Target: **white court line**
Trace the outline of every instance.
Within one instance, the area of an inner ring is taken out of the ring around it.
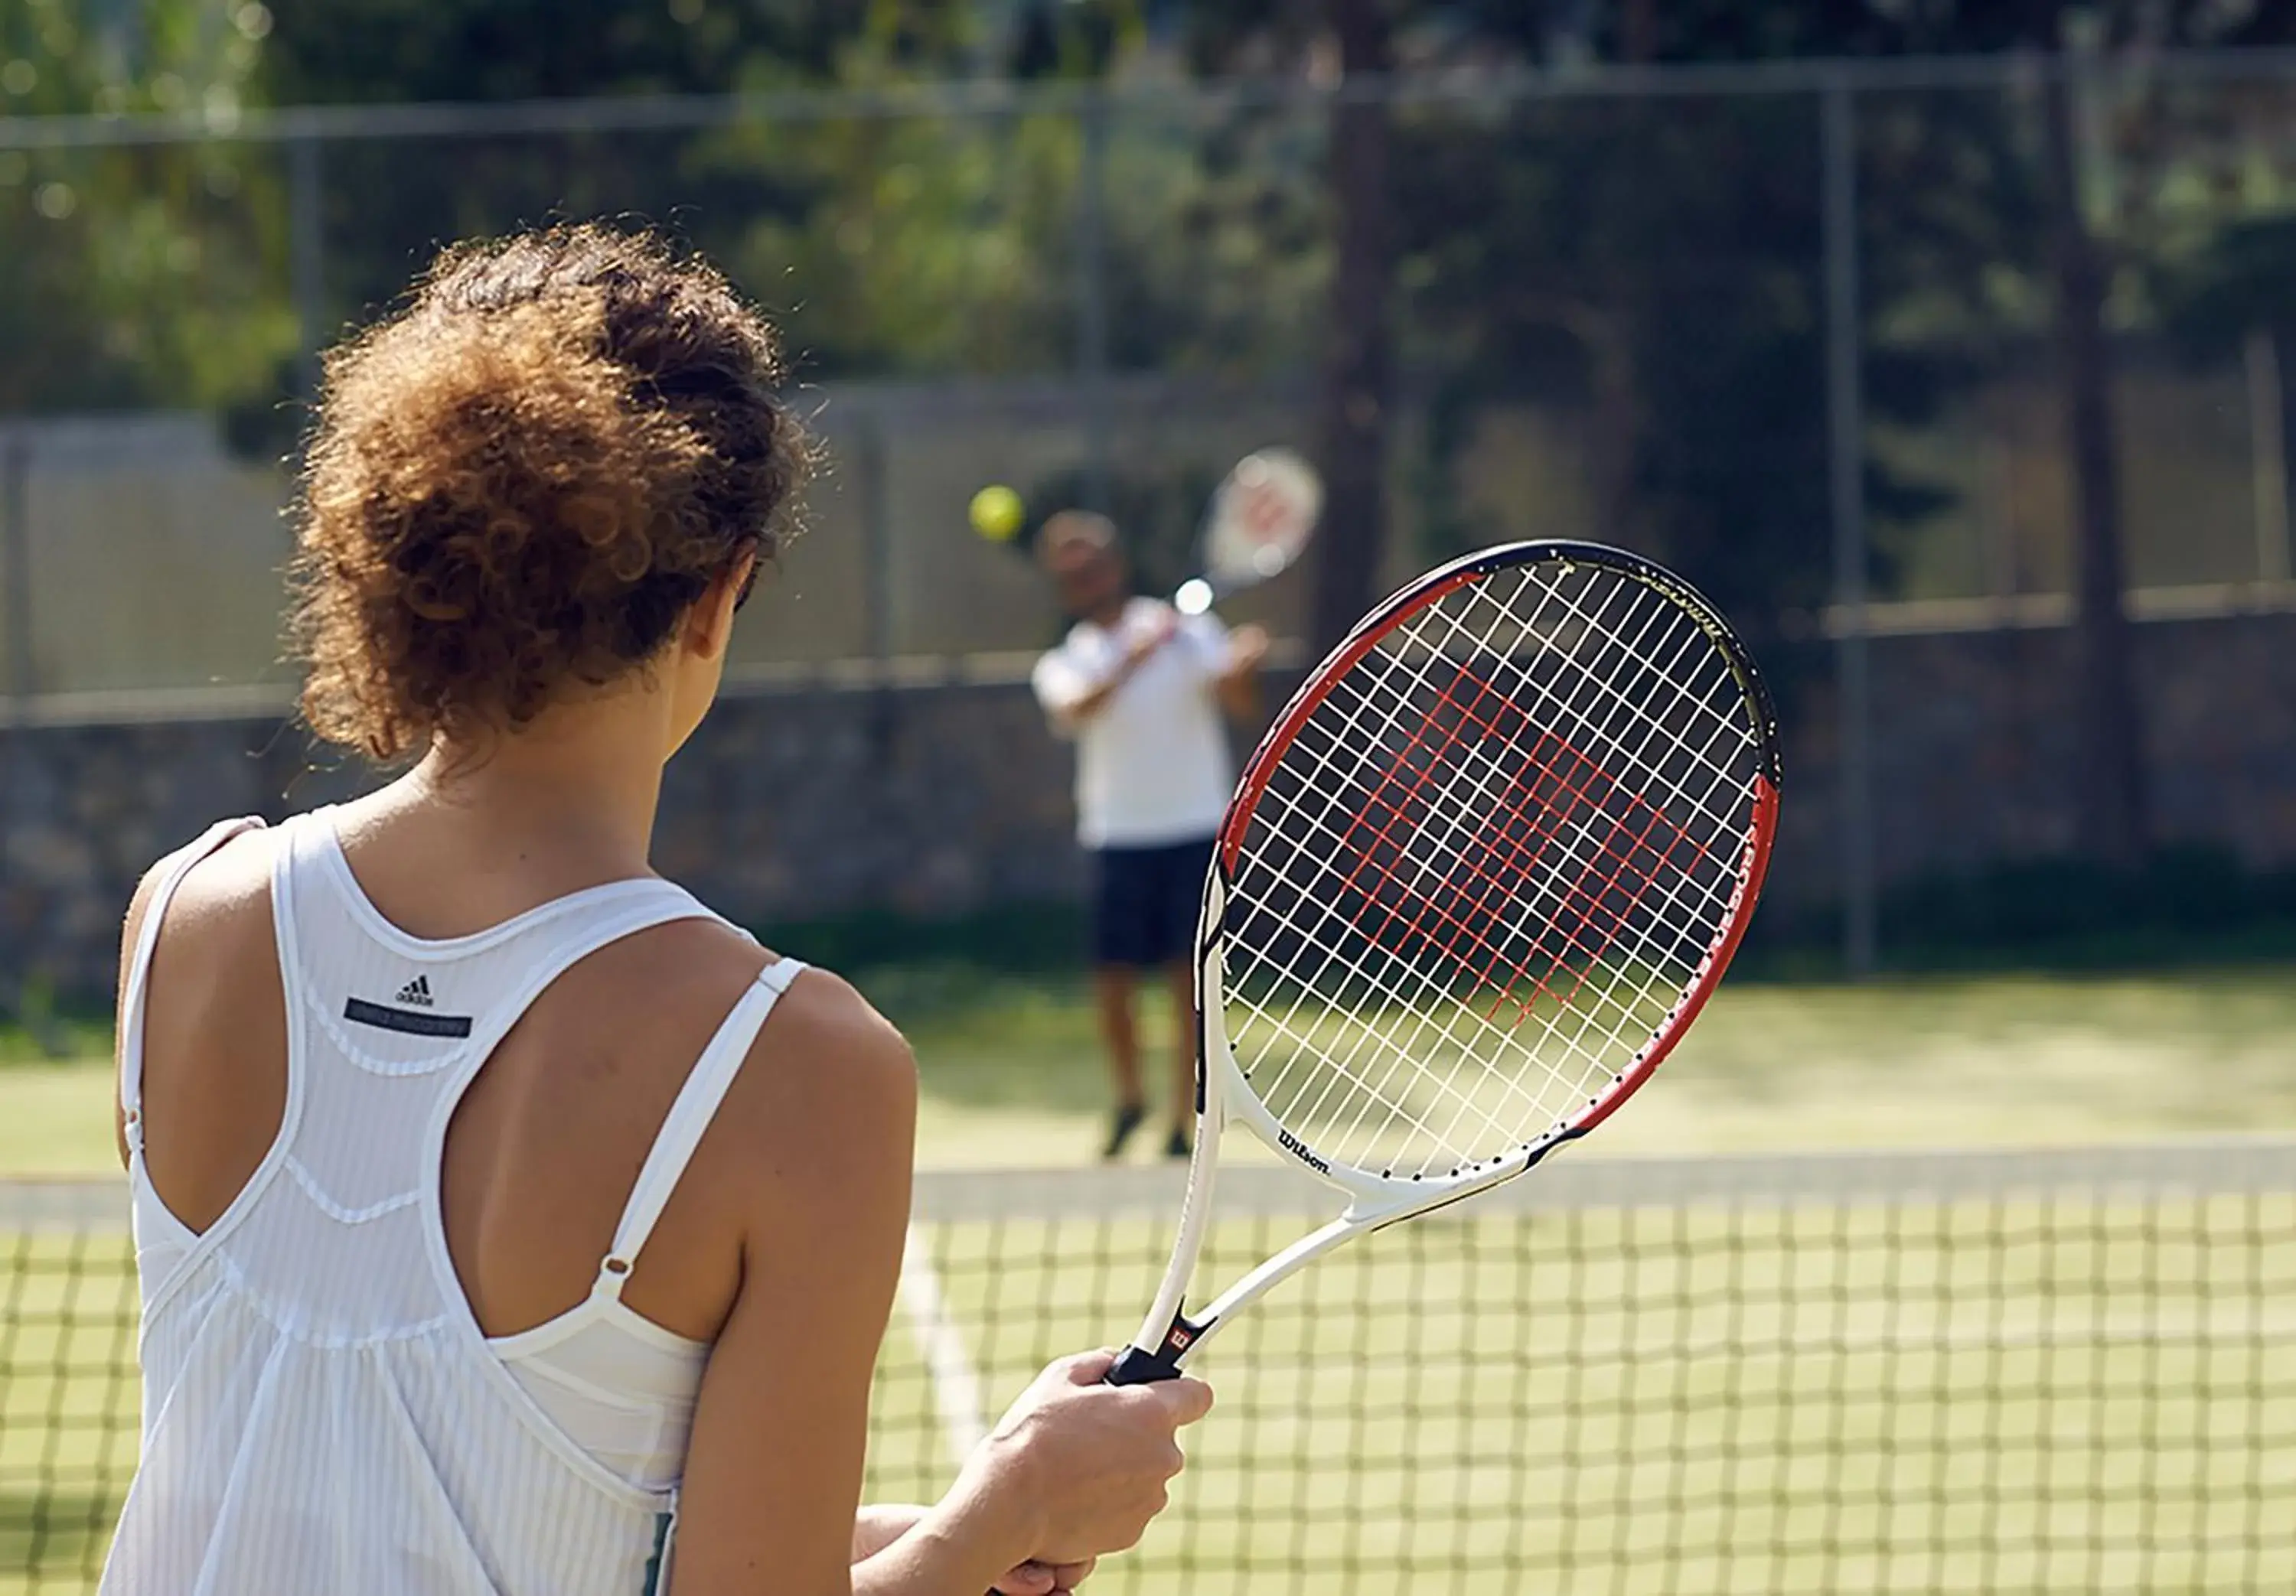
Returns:
[[[960,1468],[985,1437],[987,1429],[980,1382],[962,1330],[948,1311],[939,1279],[930,1263],[925,1238],[912,1225],[906,1235],[898,1282],[898,1297],[930,1377],[936,1411],[953,1462]]]

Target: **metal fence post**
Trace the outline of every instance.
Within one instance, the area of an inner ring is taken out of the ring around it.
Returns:
[[[1106,281],[1105,199],[1109,143],[1108,110],[1104,94],[1096,87],[1086,95],[1078,112],[1081,135],[1076,220],[1078,326],[1077,369],[1082,393],[1086,442],[1084,481],[1086,507],[1107,514],[1111,509],[1111,447],[1107,384],[1110,362]]]
[[[2264,584],[2286,583],[2291,574],[2290,520],[2282,378],[2276,337],[2269,327],[2256,327],[2248,333],[2243,352],[2248,389],[2251,457],[2251,484],[2257,556],[2257,578]]]
[[[322,376],[321,354],[327,341],[324,317],[324,169],[322,146],[317,138],[305,135],[289,143],[289,263],[291,292],[299,323],[298,397],[308,404],[316,400]]]
[[[864,643],[871,667],[870,732],[875,753],[882,759],[891,749],[895,716],[890,662],[895,648],[896,606],[894,537],[887,506],[884,424],[880,407],[873,402],[858,406],[855,449],[855,475],[864,551]]]
[[[1864,456],[1855,107],[1849,85],[1836,78],[1821,90],[1822,220],[1825,267],[1828,438],[1839,729],[1838,816],[1844,962],[1853,978],[1869,973],[1874,966],[1876,945],[1874,787],[1871,757],[1871,698],[1867,626],[1867,555],[1864,506]]]
[[[37,905],[26,890],[5,890],[17,831],[31,819],[29,733],[30,694],[33,689],[30,627],[33,607],[29,588],[29,536],[24,486],[27,447],[20,427],[0,421],[0,598],[6,645],[0,689],[0,1019],[32,1024],[41,1006],[33,996],[29,946],[18,944],[20,932],[37,938]]]
[[[0,590],[5,593],[6,686],[11,724],[24,724],[29,701],[37,686],[32,631],[34,607],[30,587],[31,569],[28,495],[30,444],[21,426],[0,424]]]

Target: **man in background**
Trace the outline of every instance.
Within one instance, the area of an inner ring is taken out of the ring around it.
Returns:
[[[1167,1156],[1187,1157],[1193,1094],[1192,944],[1201,892],[1234,780],[1222,714],[1244,721],[1257,711],[1257,674],[1268,643],[1263,630],[1248,625],[1231,633],[1210,613],[1185,618],[1166,602],[1134,594],[1114,524],[1098,514],[1069,510],[1049,518],[1037,541],[1037,555],[1076,625],[1035,667],[1031,685],[1056,732],[1077,743],[1076,804],[1079,840],[1093,860],[1092,933],[1097,1009],[1116,1097],[1103,1157],[1116,1158],[1147,1116],[1133,993],[1143,972],[1160,972],[1174,1019]]]

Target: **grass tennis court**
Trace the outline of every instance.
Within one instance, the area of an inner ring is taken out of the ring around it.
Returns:
[[[2261,1504],[2296,1488],[2296,1194],[2156,1204],[1906,1200],[1843,1207],[1812,1189],[1784,1207],[1672,1205],[1405,1227],[1295,1281],[1208,1361],[1227,1405],[1194,1441],[1183,1513],[1152,1531],[1132,1589],[1198,1592],[1259,1591],[1292,1579],[1351,1590],[2132,1591],[2279,1589],[2296,1577],[2296,1547],[2265,1528]],[[959,1333],[974,1335],[992,1408],[1049,1352],[1102,1333],[1152,1286],[1165,1240],[1156,1223],[1084,1221],[1073,1214],[956,1227],[933,1237],[939,1271]],[[890,1494],[941,1478],[940,1426],[919,1412],[934,1390],[895,1327],[883,1387],[879,1435],[877,1479]],[[1273,1217],[1227,1224],[1216,1240],[1215,1273],[1239,1269],[1293,1232]],[[2253,1322],[2259,1269],[2281,1304],[2267,1324]]]
[[[1222,1405],[1192,1440],[1192,1471],[1139,1556],[1110,1564],[1098,1588],[1120,1592],[1368,1591],[2033,1592],[2282,1592],[2296,1576],[2281,1510],[2296,1489],[2296,1142],[2221,1152],[1911,1157],[1874,1173],[1844,1159],[1595,1161],[1565,1165],[1492,1211],[1398,1228],[1289,1283],[1211,1351]],[[929,1495],[947,1481],[957,1450],[1048,1355],[1123,1333],[1161,1266],[1168,1180],[1065,1171],[1023,1181],[942,1175],[921,1189],[917,1248],[885,1347],[873,1424],[870,1494],[882,1501]],[[135,1449],[127,1247],[116,1232],[13,1238],[1,1355],[0,1547],[2,1591],[81,1591]],[[1238,1270],[1303,1224],[1300,1185],[1274,1168],[1245,1173],[1209,1256],[1214,1274]]]
[[[1718,1149],[2110,1143],[2296,1125],[2296,979],[2258,966],[2156,977],[1925,978],[1855,988],[1747,983],[1727,987],[1658,1084],[1592,1144],[1512,1191],[1555,1208],[1400,1226],[1288,1283],[1209,1355],[1223,1405],[1195,1437],[1177,1511],[1095,1583],[1099,1591],[1724,1592],[2283,1592],[2296,1585],[2285,1508],[2296,1496],[2296,1153],[2283,1141],[2259,1185],[2198,1197],[2186,1185],[2226,1177],[2205,1154],[2166,1154],[2112,1191],[2028,1189],[2102,1154],[2004,1154],[1964,1177],[1968,1154],[1890,1159],[1873,1189],[1843,1187],[1842,1160],[1715,1160]],[[870,1464],[873,1497],[926,1496],[945,1483],[960,1446],[1047,1356],[1128,1335],[1163,1263],[1175,1172],[1046,1172],[1004,1180],[955,1172],[927,1182],[916,1249],[882,1358]],[[132,1263],[124,1236],[0,1226],[0,1593],[83,1591],[135,1453]],[[1083,1164],[1101,1107],[1088,1008],[1078,986],[922,967],[864,983],[912,1032],[925,1081],[922,1158],[940,1166]],[[108,1172],[108,1076],[101,1059],[36,1065],[12,1036],[0,1079],[0,1173]],[[1224,1278],[1298,1232],[1308,1215],[1266,1203],[1219,1226],[1207,1270]],[[1748,1197],[1715,1173],[1751,1168],[1774,1189]]]

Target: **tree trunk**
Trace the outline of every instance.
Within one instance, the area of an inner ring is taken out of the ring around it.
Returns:
[[[1341,100],[1332,107],[1331,167],[1336,209],[1336,260],[1317,431],[1327,490],[1312,605],[1310,642],[1320,653],[1336,643],[1375,599],[1384,536],[1384,496],[1393,360],[1390,305],[1393,251],[1389,187],[1390,127],[1386,104]],[[1340,46],[1344,82],[1386,74],[1392,69],[1391,29],[1382,0],[1327,0],[1329,20]]]
[[[2072,482],[2077,537],[2076,648],[2079,842],[2083,853],[2124,867],[2140,861],[2147,839],[2139,714],[2133,684],[2131,631],[2125,610],[2117,438],[2112,405],[2112,366],[2103,319],[2107,281],[2103,259],[2083,217],[2072,86],[2063,75],[2051,78],[2045,98],[2045,172],[2056,289],[2055,325],[2059,379]]]

